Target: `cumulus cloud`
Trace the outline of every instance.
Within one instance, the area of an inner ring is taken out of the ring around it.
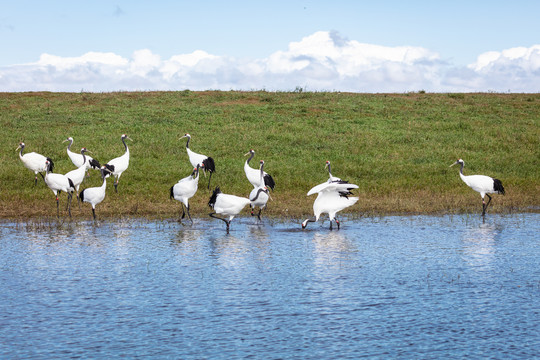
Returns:
[[[508,49],[500,52],[493,51],[478,55],[476,62],[465,67],[457,67],[442,59],[439,54],[421,47],[405,46],[390,47],[364,43],[347,39],[337,32],[324,32],[320,31],[290,44],[287,49],[277,51],[264,59],[249,59],[212,55],[200,49],[189,54],[175,55],[168,59],[164,59],[146,49],[136,50],[129,59],[113,53],[90,52],[77,57],[60,57],[44,53],[37,62],[0,68],[0,91],[35,91],[39,90],[58,91],[179,90],[250,90],[289,91],[300,87],[310,91],[393,92],[403,92],[423,90],[437,92],[468,92],[489,91],[538,92],[540,81],[540,45]]]

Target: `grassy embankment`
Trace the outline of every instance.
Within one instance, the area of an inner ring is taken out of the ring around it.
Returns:
[[[97,209],[98,217],[143,216],[167,218],[177,216],[180,203],[169,200],[169,187],[192,171],[181,136],[188,131],[192,136],[191,147],[193,151],[213,156],[218,170],[212,179],[212,187],[218,184],[225,193],[247,196],[252,189],[243,172],[244,155],[251,147],[256,150],[253,167],[263,158],[266,162],[265,168],[278,183],[266,215],[300,217],[311,215],[314,196],[306,197],[306,192],[313,186],[327,180],[328,175],[324,168],[325,161],[331,159],[333,174],[361,186],[356,192],[361,200],[347,213],[365,215],[388,214],[481,212],[480,195],[470,189],[459,179],[457,167],[447,167],[461,156],[466,162],[465,173],[489,175],[501,179],[507,191],[507,196],[495,195],[488,212],[538,211],[540,203],[540,94],[422,94],[277,93],[259,92],[185,92],[104,93],[0,93],[0,124],[1,128],[0,157],[0,217],[22,218],[56,216],[54,196],[41,179],[37,187],[33,187],[33,174],[22,165],[15,150],[20,140],[26,142],[26,152],[34,151],[50,157],[56,162],[55,172],[64,173],[74,168],[67,156],[65,138],[74,137],[73,151],[85,146],[103,163],[124,153],[119,135],[126,132],[134,141],[129,143],[131,155],[130,167],[122,176],[117,195],[110,179],[106,199]],[[211,211],[206,205],[211,192],[206,189],[207,178],[201,177],[199,190],[191,202],[192,215],[204,216]],[[73,216],[91,217],[90,205],[85,203],[80,210],[74,205]],[[93,171],[81,188],[99,185],[98,171]]]

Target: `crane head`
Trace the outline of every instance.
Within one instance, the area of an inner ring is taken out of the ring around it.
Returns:
[[[464,162],[461,158],[459,159],[454,163],[451,165],[449,166],[451,167],[457,164],[464,164]]]
[[[63,143],[69,141],[69,142],[73,142],[73,138],[71,137],[69,137],[63,141]]]
[[[24,142],[20,142],[16,150],[16,151],[20,149],[25,147],[25,146]]]
[[[326,169],[330,164],[330,161],[327,160],[325,166]]]
[[[130,137],[125,134],[122,134],[121,138],[123,139],[127,139],[133,141]]]

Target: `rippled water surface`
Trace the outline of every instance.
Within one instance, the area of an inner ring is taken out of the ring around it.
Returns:
[[[339,359],[368,357],[399,358],[532,358],[540,355],[540,214],[519,214],[506,216],[488,215],[483,223],[480,216],[410,217],[388,217],[343,221],[341,230],[328,231],[327,224],[312,224],[303,232],[299,223],[267,220],[257,226],[252,218],[234,219],[229,235],[219,220],[196,219],[193,227],[167,221],[104,221],[95,227],[90,221],[59,225],[44,223],[0,223],[0,358],[47,359],[69,357],[97,358],[134,357],[201,359],[255,358],[260,359]]]

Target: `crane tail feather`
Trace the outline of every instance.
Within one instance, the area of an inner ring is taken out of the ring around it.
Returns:
[[[503,186],[501,181],[498,179],[493,179],[494,183],[494,189],[497,193],[505,195],[505,190]]]
[[[48,167],[50,168],[48,169],[50,173],[51,172],[52,174],[54,167],[54,163],[52,159],[48,157],[46,158],[49,163]]]
[[[204,170],[212,173],[215,172],[215,166],[214,159],[211,157],[207,157],[204,161],[203,159]]]
[[[214,208],[215,202],[216,204],[217,197],[221,192],[221,191],[218,185],[213,191],[213,193],[209,200],[208,205],[209,207]]]
[[[101,167],[100,163],[96,159],[93,159],[89,162],[91,166],[93,169],[100,169]]]
[[[275,187],[275,182],[271,175],[270,174],[266,174],[264,177],[264,182],[267,187],[269,187],[273,191]]]

